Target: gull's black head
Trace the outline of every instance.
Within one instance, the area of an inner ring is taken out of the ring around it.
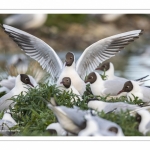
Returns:
[[[110,127],[108,130],[117,134],[118,132],[118,128],[116,127]]]
[[[128,82],[125,82],[123,89],[117,93],[119,94],[123,92],[129,92],[133,90],[133,85],[131,81],[126,81]]]
[[[89,74],[86,78],[85,83],[90,82],[91,84],[95,82],[97,80],[97,76],[96,76],[95,72],[93,72]]]
[[[67,88],[69,88],[71,85],[71,79],[68,77],[64,77],[62,80],[61,84],[62,84]]]
[[[29,75],[24,74],[20,74],[21,80],[24,84],[27,84],[32,86],[33,87],[34,87],[30,80],[31,79],[27,76]]]
[[[54,129],[48,129],[47,131],[52,135],[57,135],[57,131]]]
[[[71,66],[73,64],[74,60],[74,54],[70,52],[69,52],[66,54],[66,58],[65,63],[66,61],[66,66]]]
[[[140,125],[142,119],[141,115],[140,115],[137,113],[136,112],[135,119],[137,123],[138,121],[137,129],[139,129],[139,125]]]
[[[141,121],[141,114],[140,116],[137,112],[135,117],[137,122],[140,123]]]
[[[109,70],[110,66],[110,62],[107,62],[102,65],[100,65],[94,70],[100,70],[105,71]]]

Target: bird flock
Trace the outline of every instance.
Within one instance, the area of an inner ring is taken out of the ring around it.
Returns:
[[[49,99],[43,99],[47,106],[53,113],[58,122],[54,122],[47,126],[46,130],[50,131],[51,135],[54,131],[58,136],[124,136],[124,133],[121,127],[116,123],[98,116],[99,112],[103,112],[107,114],[111,113],[120,114],[118,113],[129,111],[131,116],[135,116],[138,122],[138,131],[145,135],[150,131],[150,115],[149,110],[150,94],[150,88],[143,85],[149,79],[145,79],[149,76],[139,77],[139,79],[131,80],[115,76],[115,72],[114,65],[110,62],[103,62],[114,56],[126,46],[138,38],[142,34],[142,30],[135,30],[111,36],[100,40],[94,43],[85,49],[77,61],[75,60],[75,56],[73,52],[68,52],[65,57],[65,62],[63,63],[53,48],[40,39],[28,33],[21,30],[5,24],[0,26],[5,32],[21,49],[24,53],[39,63],[44,70],[49,73],[49,77],[53,79],[54,83],[59,90],[63,92],[64,91],[77,95],[71,101],[74,106],[70,108],[63,105],[58,105],[56,100],[53,96]],[[11,98],[16,97],[21,93],[25,96],[28,92],[30,88],[34,89],[39,88],[39,85],[31,75],[25,74],[18,74],[17,77],[13,77],[9,76],[8,79],[3,79],[0,83],[0,93],[4,90],[6,94],[0,98],[0,111],[5,113],[0,121],[0,133],[3,135],[11,135],[10,129],[19,123],[12,118],[13,111],[11,111],[16,104]],[[75,106],[75,102],[82,101],[86,91],[90,92],[95,98],[88,99],[85,103],[89,110],[83,110],[79,107]],[[135,98],[142,100],[145,105],[141,106],[136,104],[130,104],[126,101],[134,101]],[[127,99],[123,102],[109,102],[110,99],[119,98],[123,96]],[[102,101],[97,97],[106,97],[107,102]],[[14,62],[20,63],[20,60]],[[90,90],[87,87],[89,84]]]

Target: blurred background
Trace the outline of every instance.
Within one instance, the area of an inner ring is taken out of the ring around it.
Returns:
[[[114,57],[109,60],[114,63],[115,69],[116,70],[115,74],[119,76],[125,77],[129,79],[136,79],[146,75],[150,74],[150,18],[150,14],[23,14],[12,14],[0,14],[0,23],[8,24],[23,30],[41,39],[51,46],[57,53],[64,62],[66,52],[70,51],[74,52],[76,56],[76,60],[87,47],[101,39],[110,36],[124,32],[131,31],[129,30],[144,29],[143,34],[137,39]],[[35,70],[35,66],[45,73],[42,69],[38,63],[31,59],[27,56],[24,58],[17,58],[15,54],[24,54],[16,44],[7,36],[1,28],[0,31],[0,65],[1,79],[9,75],[16,75],[21,71],[14,72],[14,68],[10,69],[11,68],[7,67],[14,63],[17,66],[15,63],[19,63],[25,61],[28,66],[31,62],[32,69]],[[145,84],[150,86],[150,81]],[[24,72],[26,72],[26,68]]]

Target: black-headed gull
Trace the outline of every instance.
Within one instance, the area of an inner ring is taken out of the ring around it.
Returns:
[[[113,63],[109,62],[107,62],[103,63],[101,66],[101,64],[94,70],[100,71],[104,71],[106,78],[106,79],[111,80],[115,79],[120,80],[125,82],[129,80],[129,79],[124,78],[116,76],[115,75],[114,73],[115,71]],[[138,82],[142,84],[140,85],[145,84],[143,83],[147,80],[142,80],[149,76],[150,75],[146,75],[148,76],[145,76],[141,78],[134,80],[136,81],[140,81]]]
[[[95,43],[86,48],[78,60],[75,65],[75,58],[73,54],[74,53],[67,53],[66,58],[67,60],[64,65],[54,50],[42,40],[30,34],[10,26],[3,24],[2,26],[4,30],[18,45],[23,51],[32,58],[39,62],[43,69],[47,69],[46,70],[55,80],[56,78],[59,83],[62,79],[62,78],[67,76],[70,77],[73,82],[73,86],[78,90],[82,96],[86,88],[84,81],[83,81],[86,75],[94,70],[99,64],[108,59],[112,57],[127,45],[132,42],[137,38],[138,38],[142,31],[143,30],[135,30],[123,33],[108,37],[98,41]],[[68,64],[68,60],[71,65],[66,65]]]
[[[123,92],[127,92],[127,96],[128,100],[134,100],[135,98],[136,97],[137,97],[143,101],[144,102],[150,102],[150,93],[149,95],[150,91],[150,88],[142,86],[138,86],[140,85],[135,81],[131,81],[133,80],[125,82],[123,88],[120,88],[123,90],[119,90],[118,93],[119,94]]]
[[[150,112],[149,111],[144,109],[139,109],[141,110],[137,110],[136,113],[136,120],[138,121],[139,125],[138,126],[138,130],[145,135],[149,132],[150,132]]]
[[[64,90],[68,92],[72,92],[72,93],[77,95],[78,97],[73,98],[75,99],[76,102],[79,98],[81,102],[82,100],[82,98],[80,94],[74,87],[72,84],[72,82],[70,78],[68,77],[64,77],[60,83],[60,90],[64,91],[62,90]],[[72,98],[72,103],[74,101]]]
[[[91,116],[87,115],[85,115],[86,125],[85,129],[81,130],[78,134],[78,136],[115,136],[115,133],[108,131],[100,130],[99,127],[98,122],[95,121]]]
[[[97,116],[91,116],[90,114],[86,114],[88,115],[85,115],[86,122],[86,126],[85,129],[81,130],[78,135],[80,136],[95,135],[100,134],[102,136],[124,136],[123,132],[120,126],[117,124],[108,120],[102,118]]]
[[[118,92],[119,89],[122,88],[125,82],[118,80],[120,81],[116,80],[103,80],[101,76],[96,72],[91,72],[87,77],[85,80],[85,84],[86,83],[90,82],[90,87],[93,94],[93,95],[98,96],[106,96],[108,95],[113,96],[117,96]],[[123,97],[123,95],[126,96],[126,92],[121,94]]]
[[[78,134],[81,130],[85,128],[85,120],[84,115],[88,113],[88,112],[75,107],[76,108],[70,108],[63,106],[57,106],[53,103],[55,103],[53,98],[51,100],[51,103],[46,102],[48,103],[47,104],[48,108],[51,109],[57,118],[58,122],[59,122],[63,129],[72,134],[77,135],[78,135]]]
[[[2,88],[6,88],[7,89],[6,93],[7,93],[15,87],[15,85],[16,77],[14,76],[8,76],[8,78],[6,79],[2,79],[0,82],[0,86],[2,86],[0,89]],[[38,86],[37,82],[36,81],[32,76],[28,75],[31,81],[31,82],[34,86]]]
[[[122,111],[124,111],[124,112],[128,110],[134,110],[140,108],[140,106],[132,104],[130,104],[123,102],[105,102],[95,99],[90,99],[88,102],[88,108],[94,109],[95,110],[99,112],[104,111],[106,113],[112,112],[119,113]]]
[[[125,83],[125,81],[123,80],[114,79],[110,80],[103,80],[101,76],[96,72],[91,72],[87,77],[85,80],[85,83],[90,83],[90,87],[93,94],[93,95],[100,96],[107,96],[107,95],[120,97],[121,96],[126,96],[127,92],[125,91],[120,92],[119,96],[117,92],[121,90]],[[138,85],[142,83],[141,81],[135,81]]]
[[[4,19],[4,23],[10,25],[24,29],[33,29],[41,27],[45,22],[47,18],[47,14],[14,14],[16,15],[11,15]]]
[[[11,131],[10,132],[10,128],[15,127],[13,126],[17,125],[16,121],[12,118],[10,111],[11,110],[7,110],[6,112],[5,110],[3,117],[0,121],[0,133],[3,135],[9,135]]]
[[[15,87],[8,93],[0,98],[0,111],[3,110],[8,109],[9,107],[13,102],[13,100],[9,100],[11,97],[19,95],[22,91],[24,95],[25,95],[28,90],[28,87],[32,87],[33,89],[34,85],[38,85],[33,82],[31,81],[34,81],[30,78],[31,77],[25,74],[19,74],[16,78],[15,83]]]

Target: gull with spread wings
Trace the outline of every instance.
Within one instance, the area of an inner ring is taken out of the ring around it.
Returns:
[[[135,30],[119,34],[105,38],[94,43],[85,49],[84,51],[78,60],[75,65],[75,58],[74,54],[70,52],[66,54],[66,60],[64,64],[63,66],[63,64],[59,57],[56,53],[50,46],[40,39],[28,33],[10,26],[3,24],[2,27],[6,33],[10,36],[27,55],[39,62],[43,69],[47,69],[46,70],[52,77],[53,78],[57,80],[57,83],[60,83],[65,76],[70,77],[73,85],[79,92],[82,96],[86,89],[86,85],[83,80],[84,80],[86,75],[95,70],[95,69],[99,64],[108,59],[112,57],[127,45],[135,40],[142,32],[142,30]]]

